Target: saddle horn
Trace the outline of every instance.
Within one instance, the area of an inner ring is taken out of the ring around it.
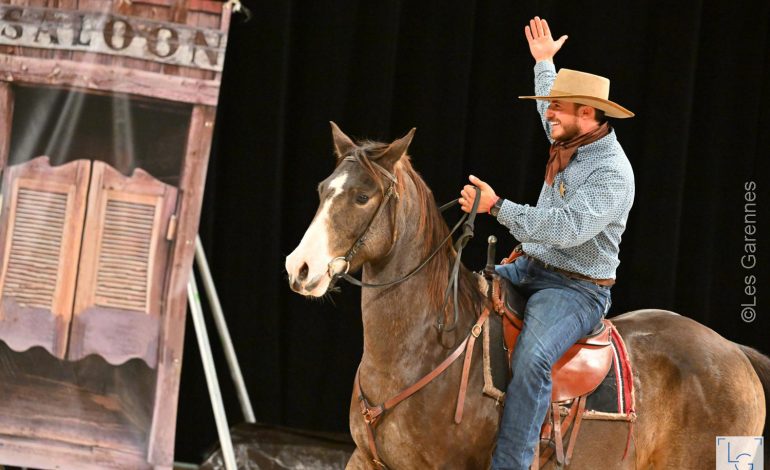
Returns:
[[[487,279],[491,279],[495,272],[495,268],[496,248],[497,238],[493,235],[488,236],[487,262],[484,271],[484,275]]]

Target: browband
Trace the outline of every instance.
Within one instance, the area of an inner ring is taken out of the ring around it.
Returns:
[[[393,184],[398,184],[397,178],[393,174],[377,163],[369,159],[369,163],[371,164],[385,176],[393,182]],[[357,162],[359,161],[353,154],[348,156],[344,157],[343,161],[352,161]]]

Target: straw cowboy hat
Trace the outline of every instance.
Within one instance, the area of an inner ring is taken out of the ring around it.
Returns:
[[[609,79],[593,74],[562,68],[558,73],[548,96],[518,96],[522,99],[551,100],[559,100],[587,105],[602,110],[608,117],[621,118],[633,117],[634,113],[620,105],[608,99],[610,84]]]

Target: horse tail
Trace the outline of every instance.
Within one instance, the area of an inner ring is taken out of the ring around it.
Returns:
[[[769,357],[750,347],[742,345],[738,345],[742,351],[747,357],[752,365],[761,382],[765,397],[766,413],[765,423],[763,431],[764,441],[764,457],[766,462],[770,457],[770,451],[768,451],[768,442],[770,442],[770,426],[768,426],[768,418],[770,411],[770,357]]]

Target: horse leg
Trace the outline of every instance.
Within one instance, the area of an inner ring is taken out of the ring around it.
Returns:
[[[365,454],[360,448],[356,448],[346,466],[346,470],[374,470],[375,468],[373,464],[369,458]]]

